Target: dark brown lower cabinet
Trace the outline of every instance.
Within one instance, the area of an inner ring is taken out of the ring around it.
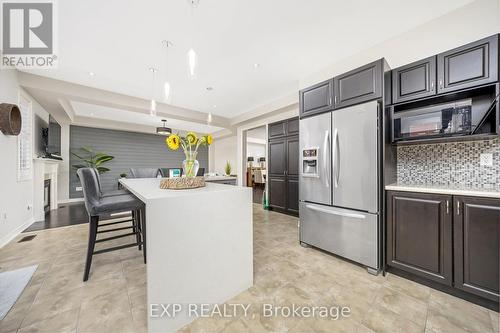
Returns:
[[[404,192],[388,192],[387,209],[387,261],[388,265],[446,285],[452,285],[452,197],[447,195]]]
[[[500,295],[500,289],[499,285],[500,277],[500,199],[454,196],[454,265],[455,287],[482,297],[498,302]]]
[[[498,306],[500,295],[500,199],[406,192],[387,191],[387,266],[396,268],[422,278],[450,286],[450,290],[458,293],[464,297],[474,297],[492,301]]]
[[[269,203],[272,208],[276,208],[280,210],[286,210],[286,181],[285,177],[269,177]]]

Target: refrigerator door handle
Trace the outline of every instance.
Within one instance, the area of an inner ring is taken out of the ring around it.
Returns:
[[[335,187],[338,187],[339,183],[340,171],[340,153],[339,138],[338,131],[336,128],[334,136],[335,137],[334,146],[334,165],[335,183]]]
[[[326,209],[319,207],[311,205],[306,205],[306,208],[316,211],[329,214],[352,218],[365,219],[366,216],[362,214],[352,213],[339,211],[328,209]]]
[[[328,187],[330,186],[329,182],[328,171],[328,162],[329,142],[329,132],[328,129],[325,133],[323,149],[324,153],[323,162],[323,169],[325,176],[325,186]]]

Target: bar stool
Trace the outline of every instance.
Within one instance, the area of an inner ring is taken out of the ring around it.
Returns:
[[[157,168],[130,168],[130,173],[132,177],[130,178],[155,178],[157,177],[159,173],[159,169]]]
[[[103,197],[100,192],[99,181],[95,171],[91,168],[81,168],[76,171],[81,183],[84,196],[85,204],[89,217],[89,236],[86,263],[83,281],[87,281],[89,276],[93,255],[118,250],[135,246],[144,245],[143,251],[144,263],[146,263],[146,229],[144,211],[145,206],[144,203],[132,195],[128,194]],[[95,251],[95,244],[113,240],[134,235],[136,236],[136,242],[128,244],[116,246]],[[99,225],[100,218],[110,214],[123,212],[130,211],[136,212],[130,220],[107,223]],[[97,239],[97,234],[115,231],[127,230],[131,228],[133,232],[100,239]],[[100,228],[130,221],[134,223],[132,226],[101,230],[97,230]],[[142,228],[136,228],[139,224]]]

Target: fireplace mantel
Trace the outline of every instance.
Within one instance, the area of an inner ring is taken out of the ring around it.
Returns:
[[[34,184],[34,191],[33,212],[35,221],[42,221],[45,219],[44,204],[44,181],[49,179],[51,183],[50,200],[50,210],[58,209],[58,195],[57,191],[58,171],[60,160],[57,160],[45,158],[33,158],[34,174],[33,173]]]

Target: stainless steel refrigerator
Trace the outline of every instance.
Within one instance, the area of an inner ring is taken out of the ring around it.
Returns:
[[[299,187],[300,240],[302,244],[311,245],[359,263],[366,266],[371,274],[379,270],[379,248],[378,243],[380,184],[379,142],[380,138],[378,121],[380,112],[378,101],[370,102],[306,118],[300,120],[300,154],[301,152]]]

